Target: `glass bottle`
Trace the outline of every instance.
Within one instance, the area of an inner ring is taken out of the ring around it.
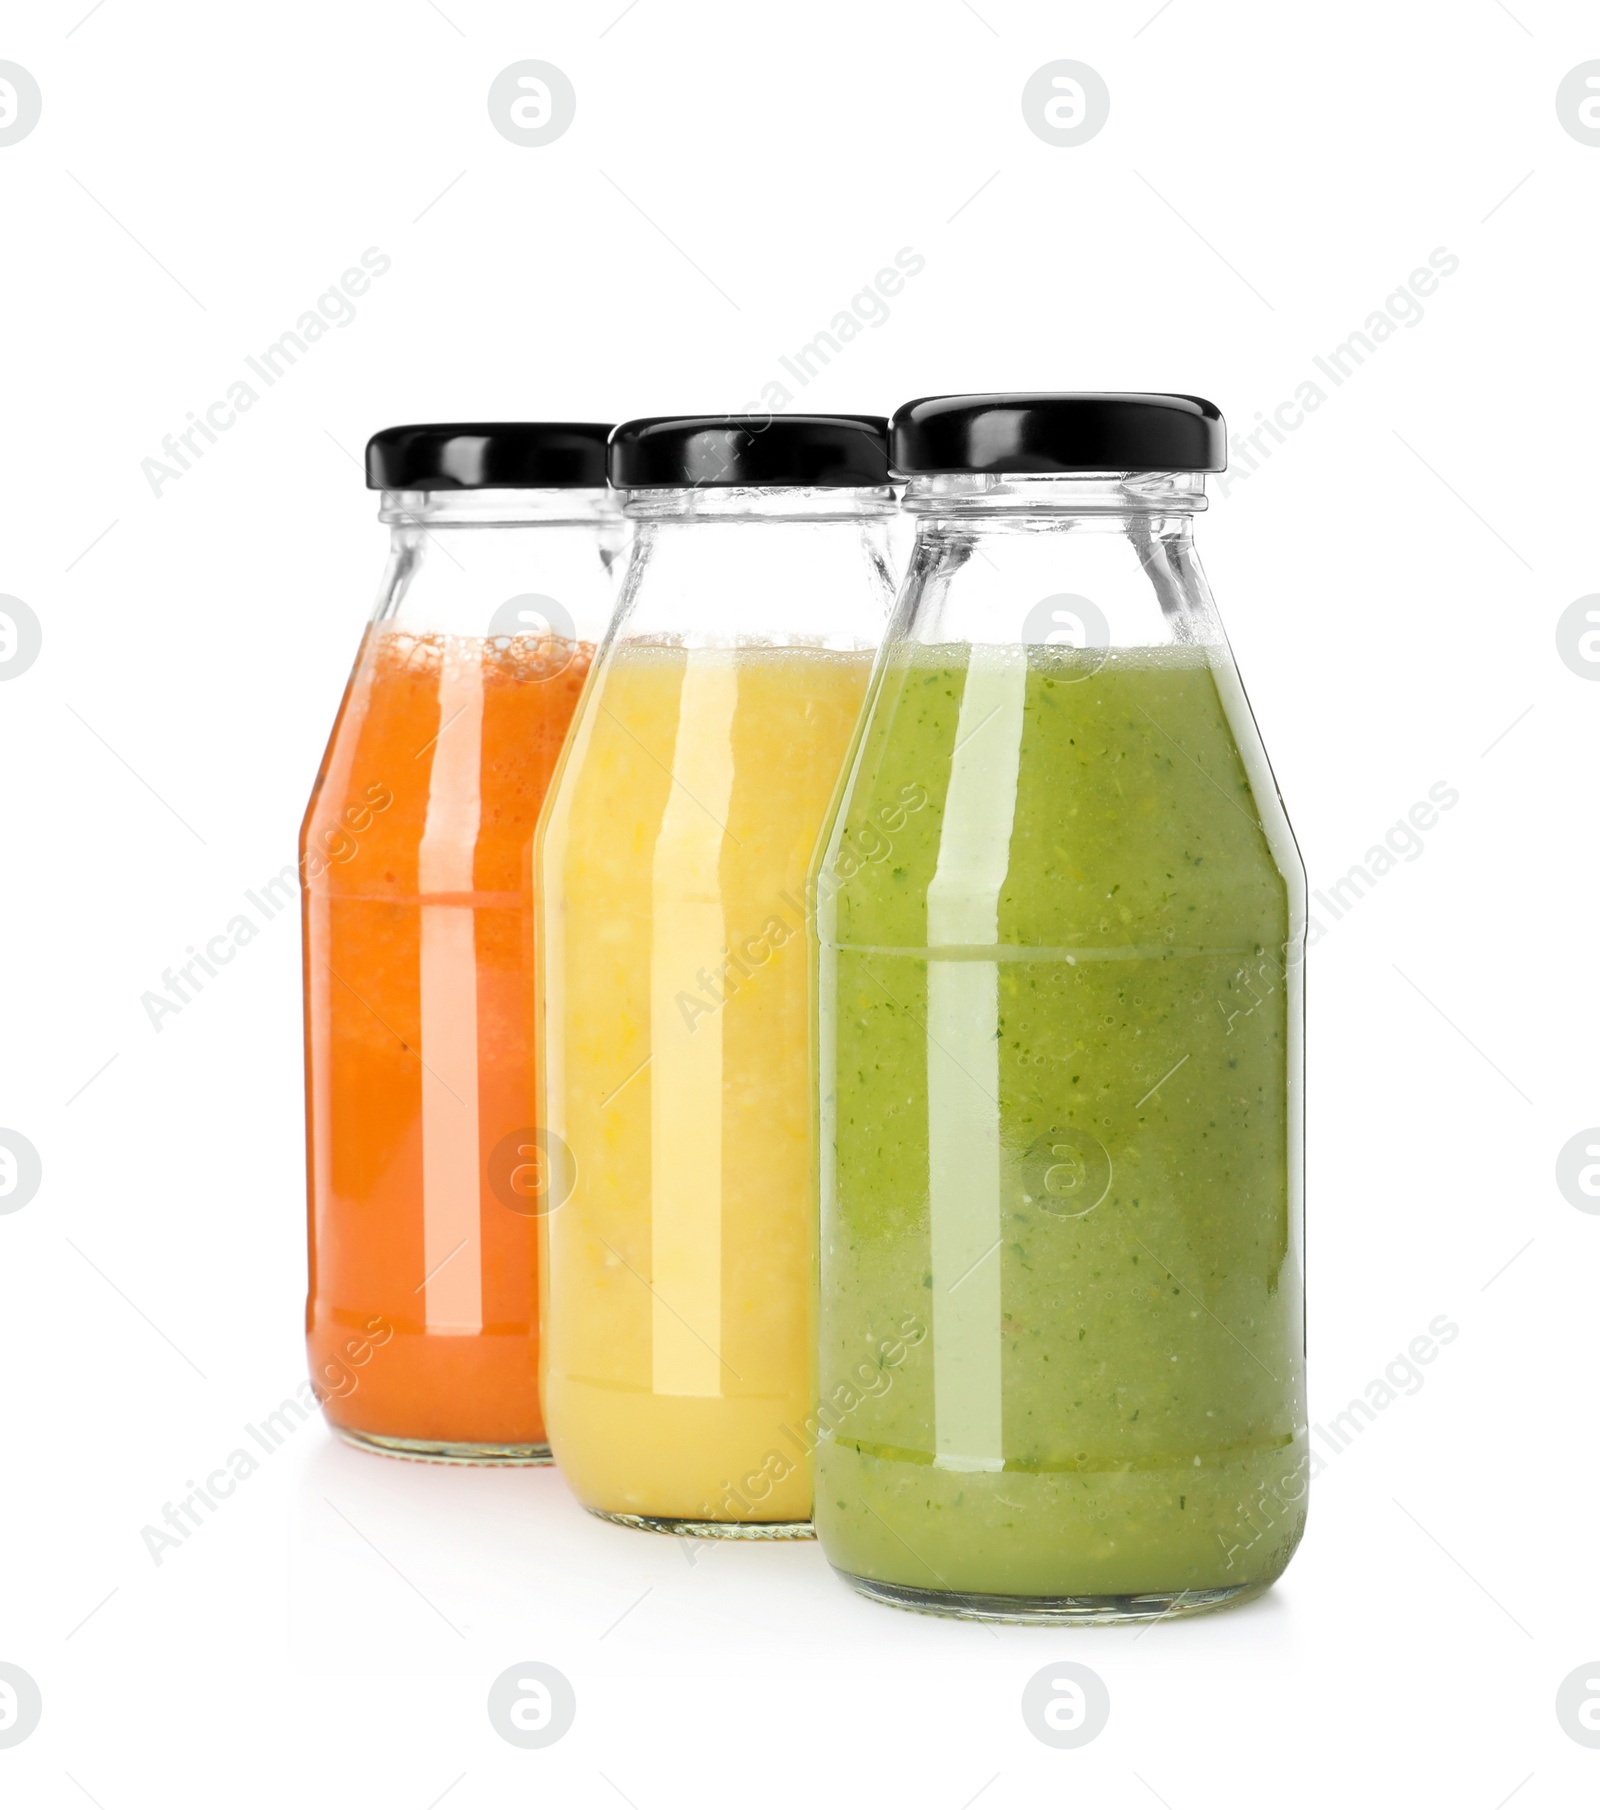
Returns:
[[[635,532],[620,599],[541,824],[539,858],[543,1119],[552,1147],[571,1154],[571,1198],[544,1218],[542,1386],[552,1447],[569,1484],[590,1511],[634,1527],[758,1538],[810,1536],[811,1482],[802,1427],[810,1408],[812,1213],[806,873],[846,752],[893,592],[887,541],[894,514],[883,419],[848,417],[728,417],[627,422],[613,436],[610,470]]]
[[[1302,1133],[1304,879],[1291,831],[1192,544],[1207,472],[1224,468],[1225,428],[1212,405],[1186,396],[933,397],[895,416],[893,448],[917,538],[818,873],[821,1232],[816,1524],[827,1557],[852,1585],[877,1600],[969,1617],[1041,1621],[1135,1619],[1214,1606],[1266,1588],[1300,1539],[1309,1473],[1303,1382]]]
[[[404,1456],[462,1462],[548,1462],[537,1384],[536,1216],[547,1195],[533,1100],[530,849],[538,811],[613,598],[608,572],[621,527],[604,479],[606,425],[522,423],[394,427],[369,442],[366,468],[392,536],[389,563],[311,797],[302,832],[310,1273],[306,1323],[312,1382],[329,1423],[352,1443]]]

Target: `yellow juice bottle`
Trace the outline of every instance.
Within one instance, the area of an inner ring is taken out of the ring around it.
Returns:
[[[543,1391],[552,1450],[580,1501],[599,1515],[653,1529],[766,1537],[809,1535],[813,1247],[807,872],[855,727],[891,591],[885,545],[891,502],[877,423],[778,417],[758,435],[727,422],[626,424],[612,445],[613,475],[638,526],[616,624],[599,657],[541,825],[535,891],[540,903],[541,1129],[567,1169],[544,1220]],[[726,483],[648,481],[688,471],[714,432],[732,475]],[[821,444],[832,456],[823,481],[803,457]]]

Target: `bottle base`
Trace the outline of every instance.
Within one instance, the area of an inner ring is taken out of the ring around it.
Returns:
[[[704,1520],[665,1516],[645,1516],[590,1507],[587,1512],[599,1519],[636,1530],[694,1538],[748,1541],[776,1541],[809,1540],[816,1538],[811,1520],[778,1522],[735,1522]]]
[[[544,1466],[553,1462],[548,1443],[527,1443],[464,1442],[408,1439],[368,1433],[340,1427],[334,1429],[342,1440],[355,1448],[385,1456],[427,1463],[484,1466]]]
[[[905,1610],[971,1621],[1042,1625],[1079,1625],[1149,1623],[1212,1611],[1248,1601],[1269,1589],[1271,1580],[1222,1588],[1126,1595],[1038,1596],[943,1591],[884,1582],[837,1570],[837,1575],[858,1592],[872,1600]]]

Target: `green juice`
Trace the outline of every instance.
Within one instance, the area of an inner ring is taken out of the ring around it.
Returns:
[[[897,648],[878,677],[819,872],[821,1278],[815,1521],[830,1561],[852,1577],[913,1598],[1098,1599],[1249,1591],[1279,1575],[1300,1538],[1307,1479],[1300,1298],[1299,966],[1286,958],[1300,876],[1284,816],[1225,650],[1184,647],[1118,651],[960,646]]]

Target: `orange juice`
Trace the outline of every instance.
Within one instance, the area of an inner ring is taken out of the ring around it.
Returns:
[[[531,1017],[532,931],[528,860],[536,819],[593,651],[551,636],[478,637],[404,632],[380,624],[369,633],[334,730],[302,832],[311,1267],[307,1325],[312,1376],[330,1423],[357,1441],[416,1455],[537,1459],[547,1455],[536,1380],[535,1220],[515,1178],[516,1155],[535,1121]]]

